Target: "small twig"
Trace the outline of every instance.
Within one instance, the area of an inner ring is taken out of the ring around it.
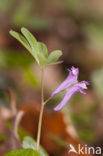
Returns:
[[[24,114],[24,111],[19,111],[16,116],[14,124],[14,134],[17,140],[19,140],[18,131],[18,127],[22,118]]]
[[[17,113],[16,103],[14,93],[12,90],[13,89],[8,88],[8,92],[10,99],[10,103],[12,116],[13,120],[12,121],[12,127],[14,128],[12,128],[14,135],[15,136],[17,140],[19,140],[18,131],[18,127],[23,115],[24,115],[24,112],[22,111],[20,111]]]
[[[11,88],[7,88],[9,89],[7,90],[9,95],[10,100],[10,104],[11,108],[12,116],[16,116],[17,111],[16,107],[16,103],[14,93]]]

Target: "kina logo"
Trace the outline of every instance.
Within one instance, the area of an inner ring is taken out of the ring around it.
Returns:
[[[76,150],[75,147],[71,144],[69,144],[69,146],[68,155],[70,153],[83,154],[96,154],[97,155],[102,153],[102,151],[101,147],[91,147],[93,146],[90,147],[86,145],[83,146],[80,144],[79,143]]]

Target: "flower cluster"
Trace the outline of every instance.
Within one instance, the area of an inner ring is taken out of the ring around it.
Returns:
[[[85,95],[86,93],[82,90],[87,89],[87,85],[88,85],[90,84],[86,81],[84,81],[78,82],[79,69],[74,67],[72,67],[71,70],[67,69],[69,71],[69,75],[67,77],[59,86],[56,90],[55,89],[51,95],[51,99],[52,98],[57,94],[64,90],[66,90],[66,92],[63,99],[62,100],[59,105],[54,108],[55,111],[58,111],[63,108],[66,104],[72,97],[74,95],[78,92],[80,92]]]

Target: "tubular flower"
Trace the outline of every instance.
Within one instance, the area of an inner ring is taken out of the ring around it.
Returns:
[[[51,95],[51,99],[52,98],[57,94],[71,86],[73,84],[77,82],[78,77],[79,73],[79,69],[74,67],[72,67],[70,71],[70,69],[67,69],[69,73],[67,77],[59,86]]]
[[[84,89],[87,89],[87,85],[88,85],[90,84],[86,81],[77,82],[79,81],[77,81],[79,73],[79,69],[74,67],[72,67],[70,71],[69,69],[69,74],[67,78],[66,77],[66,81],[65,79],[60,86],[51,94],[51,98],[55,97],[53,96],[64,90],[66,90],[66,92],[63,99],[62,100],[59,105],[54,108],[55,111],[58,111],[63,108],[66,104],[72,97],[74,95],[78,92],[80,92],[85,95],[86,93],[85,94]]]

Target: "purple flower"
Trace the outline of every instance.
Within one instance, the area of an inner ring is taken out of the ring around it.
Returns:
[[[87,86],[85,85],[89,85],[89,83],[85,81],[82,81],[74,85],[69,89],[67,90],[65,96],[64,97],[58,106],[53,109],[56,111],[58,111],[63,108],[66,104],[72,97],[74,95],[78,92],[80,92],[85,95],[87,94],[83,91],[83,89],[87,89]]]
[[[63,99],[62,100],[59,105],[54,108],[55,111],[58,111],[63,108],[66,104],[72,97],[74,95],[78,92],[80,92],[85,95],[86,93],[85,94],[84,89],[87,89],[87,85],[88,85],[90,84],[86,81],[77,82],[79,81],[77,81],[79,73],[79,69],[74,67],[72,67],[70,71],[68,68],[69,73],[68,78],[67,76],[66,80],[64,80],[58,88],[51,94],[51,98],[52,98],[57,94],[64,90],[66,90],[66,92]]]
[[[67,69],[69,72],[68,76],[67,77],[61,84],[62,85],[58,85],[60,86],[51,94],[51,98],[52,98],[57,94],[69,87],[73,84],[77,82],[78,77],[79,73],[79,69],[74,67],[72,67],[71,70]]]

